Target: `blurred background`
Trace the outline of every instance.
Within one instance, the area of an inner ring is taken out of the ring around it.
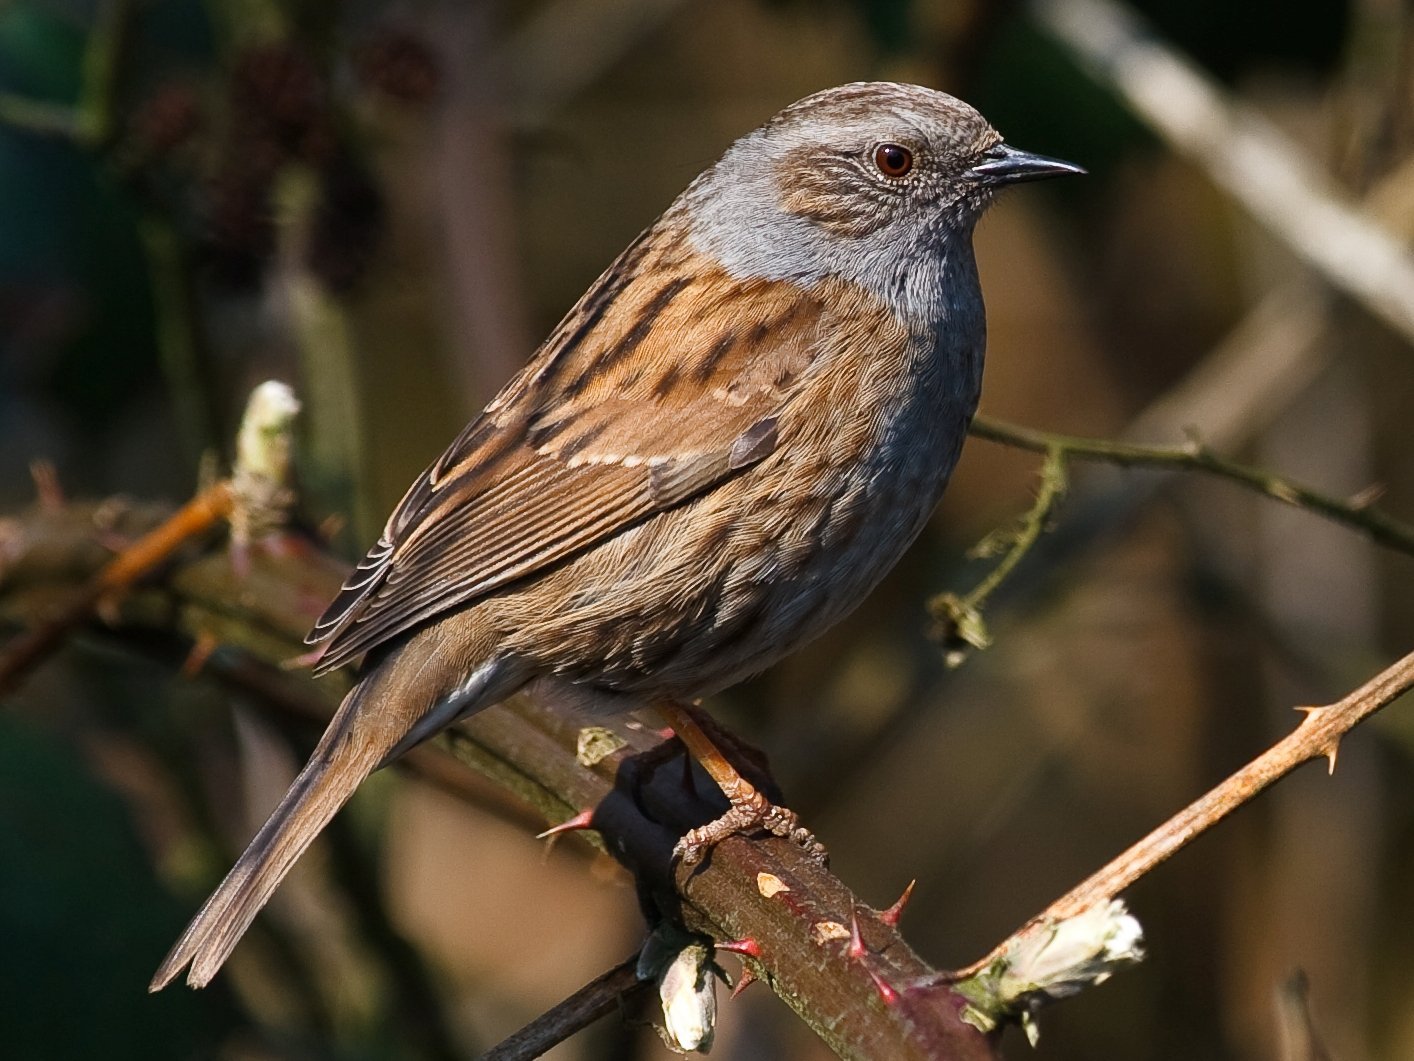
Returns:
[[[1046,430],[1174,445],[1188,438],[1343,497],[1359,495],[1414,520],[1414,286],[1414,8],[1397,0],[1137,0],[1126,8],[1078,0],[538,0],[532,1],[0,0],[0,504],[13,514],[34,503],[31,461],[51,460],[68,495],[180,501],[194,491],[203,452],[227,453],[240,406],[257,381],[287,379],[306,401],[300,473],[311,518],[341,517],[335,546],[354,559],[406,485],[514,370],[610,259],[734,138],[809,91],[856,79],[914,80],[964,96],[1019,146],[1083,163],[1091,176],[1009,192],[976,234],[991,331],[983,412]],[[835,872],[878,907],[919,878],[904,934],[938,967],[970,962],[1068,887],[1293,727],[1293,706],[1334,700],[1414,645],[1414,560],[1312,515],[1195,474],[1079,467],[1049,532],[986,606],[993,644],[950,669],[926,604],[938,592],[966,593],[991,567],[967,550],[1029,508],[1038,458],[974,438],[930,532],[874,598],[823,641],[712,705],[719,718],[768,753],[789,800],[831,848]],[[0,1050],[7,1058],[470,1058],[634,950],[643,926],[627,875],[574,842],[545,853],[529,817],[380,774],[296,872],[211,989],[145,994],[151,970],[303,762],[314,734],[284,732],[227,690],[91,635],[45,666],[0,712]],[[1334,780],[1311,765],[1135,887],[1128,897],[1148,934],[1148,962],[1043,1014],[1039,1049],[1011,1035],[1006,1056],[1049,1059],[1414,1058],[1414,719],[1398,705],[1346,741]],[[818,1059],[825,1048],[760,986],[723,1007],[715,1057]],[[554,1052],[560,1060],[668,1056],[651,1028],[611,1019]],[[1327,1054],[1301,1045],[1309,1021]]]

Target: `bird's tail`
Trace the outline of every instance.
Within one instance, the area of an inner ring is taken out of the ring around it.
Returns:
[[[190,963],[187,981],[192,987],[204,987],[214,976],[297,859],[364,780],[380,764],[387,750],[367,741],[350,740],[352,725],[364,695],[365,682],[349,692],[315,751],[278,806],[163,961],[149,985],[150,992],[164,988]]]
[[[297,859],[371,772],[457,720],[510,694],[527,680],[530,672],[516,660],[496,653],[494,631],[485,630],[474,612],[455,614],[421,631],[382,656],[346,696],[308,762],[279,805],[156,971],[149,990],[161,990],[189,965],[188,984],[203,987],[214,976]]]

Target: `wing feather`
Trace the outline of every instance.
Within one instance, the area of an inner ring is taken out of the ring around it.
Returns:
[[[324,644],[318,670],[334,668],[444,612],[555,565],[672,506],[678,505],[762,460],[779,446],[777,414],[800,388],[818,353],[825,304],[794,283],[735,280],[651,229],[598,280],[526,367],[416,482],[394,511],[381,536],[309,635],[310,644]]]

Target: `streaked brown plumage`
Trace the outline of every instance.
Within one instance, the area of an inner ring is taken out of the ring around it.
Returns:
[[[739,142],[609,267],[520,373],[409,490],[375,545],[311,634],[327,670],[367,654],[361,675],[290,792],[164,962],[151,985],[160,989],[190,963],[189,982],[200,987],[214,974],[295,859],[367,774],[421,739],[531,683],[550,683],[602,708],[685,700],[721,689],[762,668],[830,625],[858,603],[917,535],[952,471],[980,386],[985,323],[969,238],[996,185],[1075,169],[1013,150],[970,107],[913,85],[846,85],[800,101]],[[760,795],[688,740],[741,810],[734,824],[759,822]]]

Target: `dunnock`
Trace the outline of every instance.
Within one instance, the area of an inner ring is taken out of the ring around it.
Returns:
[[[1081,171],[1076,166],[1012,149],[975,110],[951,96],[916,86],[875,82],[824,90],[793,105],[736,143],[604,272],[522,370],[406,493],[379,539],[311,633],[323,671],[365,656],[360,676],[291,789],[157,971],[151,988],[162,988],[190,963],[189,984],[208,983],[295,860],[369,773],[450,724],[527,686],[542,685],[609,709],[653,704],[722,787],[733,807],[724,818],[684,837],[678,852],[690,859],[728,833],[757,826],[813,844],[790,811],[770,805],[714,748],[684,704],[757,672],[830,626],[858,604],[919,533],[947,483],[979,394],[986,324],[970,238],[999,185]]]

